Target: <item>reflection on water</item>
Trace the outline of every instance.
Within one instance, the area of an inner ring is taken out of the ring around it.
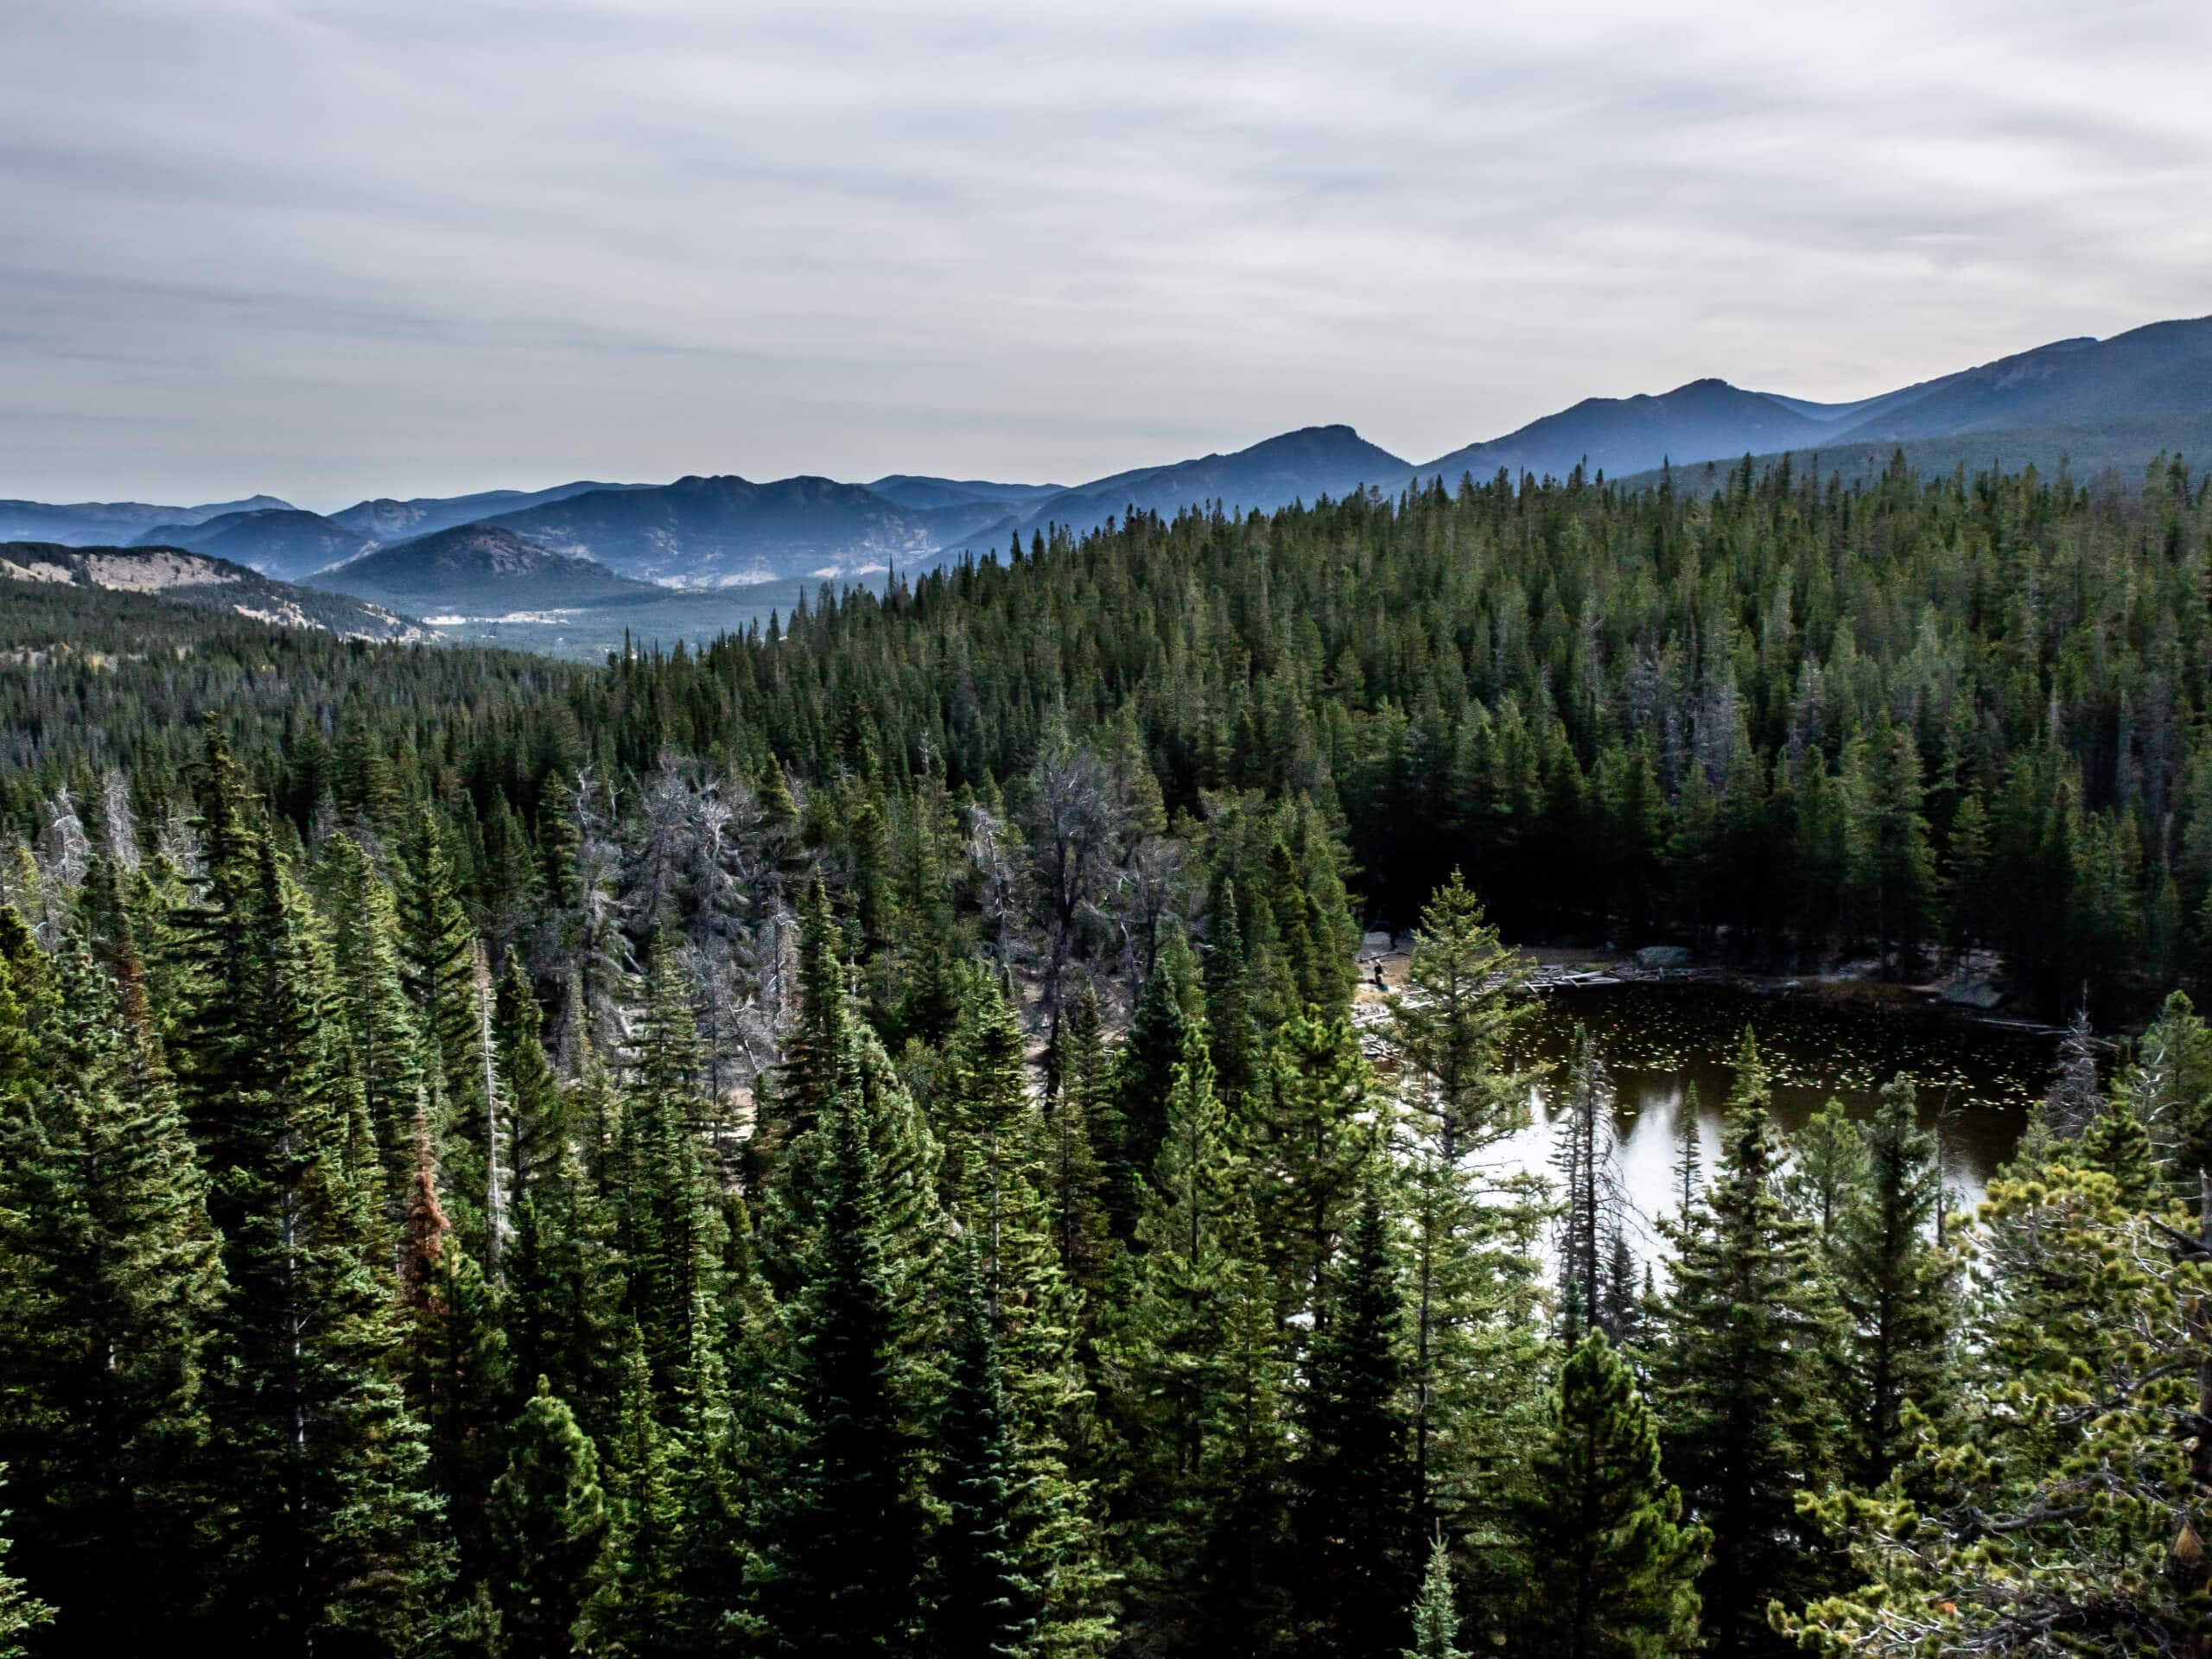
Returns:
[[[1530,1128],[1512,1144],[1512,1160],[1525,1167],[1547,1168],[1555,1141],[1554,1122],[1576,1023],[1586,1025],[1614,1084],[1618,1166],[1630,1201],[1645,1223],[1678,1209],[1670,1179],[1684,1114],[1694,1103],[1702,1159],[1708,1173],[1719,1148],[1721,1114],[1732,1082],[1732,1059],[1742,1029],[1751,1024],[1772,1079],[1776,1118],[1790,1133],[1833,1097],[1855,1119],[1871,1115],[1882,1085],[1901,1071],[1915,1080],[1923,1124],[1940,1128],[1948,1182],[1966,1205],[1978,1202],[1988,1179],[2017,1144],[2029,1105],[2049,1084],[2056,1053],[2056,1038],[1972,1024],[1935,1010],[1761,996],[1716,984],[1678,982],[1565,988],[1545,993],[1527,1035],[1530,1056],[1550,1063]]]

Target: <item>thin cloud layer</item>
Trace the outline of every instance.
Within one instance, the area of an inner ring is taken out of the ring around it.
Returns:
[[[206,499],[267,488],[324,507],[361,496],[714,471],[864,478],[893,469],[1070,480],[1338,419],[1414,459],[1499,433],[1580,397],[1663,389],[1703,373],[1808,397],[1853,397],[2045,340],[2212,309],[2212,104],[2202,94],[2212,14],[2170,3],[1887,5],[1584,5],[1564,16],[1441,5],[733,6],[721,0],[11,0],[0,16],[11,96],[0,103],[0,494]]]

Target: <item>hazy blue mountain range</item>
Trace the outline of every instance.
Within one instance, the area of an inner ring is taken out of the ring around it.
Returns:
[[[2153,324],[2102,341],[2085,339],[2061,341],[1963,372],[1891,399],[1853,421],[1846,434],[1849,442],[1894,441],[2059,427],[2088,429],[2145,417],[2202,416],[2212,412],[2212,318]]]
[[[418,640],[431,637],[423,626],[390,608],[346,594],[321,592],[275,581],[237,563],[175,547],[67,546],[52,543],[15,541],[0,543],[0,582],[60,584],[143,595],[191,608],[225,610],[278,626],[319,628],[344,637],[380,641]]]
[[[1829,404],[1702,378],[1660,394],[1593,398],[1417,465],[1369,442],[1347,425],[1308,426],[1235,451],[1133,469],[1068,486],[893,474],[859,485],[807,475],[760,483],[737,475],[692,476],[659,486],[575,481],[543,489],[404,500],[374,498],[323,518],[267,497],[187,509],[122,503],[0,502],[0,534],[60,543],[164,541],[294,578],[469,524],[509,531],[516,543],[457,543],[382,564],[349,565],[353,581],[395,582],[377,591],[425,601],[450,583],[454,599],[435,611],[502,602],[512,611],[620,601],[623,577],[692,589],[852,578],[1004,546],[1056,524],[1078,535],[1131,511],[1267,510],[1369,486],[1389,494],[1436,479],[1567,475],[1578,465],[1615,480],[1642,477],[1668,462],[1680,477],[1750,454],[1862,477],[1885,467],[1900,447],[1921,472],[2071,461],[2079,476],[2113,467],[2134,472],[2158,453],[2212,454],[2212,318],[2153,324],[2105,340],[2070,339],[1859,400]],[[563,557],[525,559],[521,543]]]
[[[1414,470],[1421,478],[1440,477],[1452,485],[1468,474],[1484,483],[1503,469],[1516,480],[1524,474],[1564,476],[1577,465],[1612,476],[1648,468],[1672,458],[1688,460],[1777,451],[1811,442],[1825,429],[1821,422],[1774,398],[1710,378],[1695,381],[1663,394],[1618,398],[1590,398],[1505,435],[1452,451]]]
[[[918,511],[957,506],[998,505],[1010,508],[1027,505],[1060,493],[1065,486],[1054,484],[1039,485],[1011,484],[977,480],[960,480],[909,474],[891,474],[871,481],[864,487],[895,505]]]
[[[17,499],[0,500],[0,540],[31,540],[82,545],[130,539],[146,528],[161,524],[197,524],[218,516],[238,512],[289,507],[289,504],[272,496],[258,495],[246,499],[191,506],[153,505],[132,502],[84,502],[71,504],[48,504]]]
[[[951,480],[919,475],[895,474],[876,480],[864,486],[875,495],[915,514],[931,541],[946,550],[972,542],[1003,541],[1036,504],[1063,493],[1063,486],[1010,484],[981,480]]]
[[[1052,524],[1081,534],[1135,508],[1171,517],[1179,511],[1218,501],[1229,511],[1268,510],[1325,495],[1336,499],[1365,485],[1395,488],[1411,476],[1408,463],[1362,438],[1348,425],[1303,428],[1236,451],[1121,473],[1050,495],[1029,508],[1013,528],[1026,537]],[[1007,530],[995,526],[970,538],[972,545],[1002,545]]]
[[[1998,467],[2016,472],[2032,465],[2048,472],[2064,463],[2082,480],[2111,470],[2132,477],[2159,454],[2179,454],[2201,471],[2212,458],[2212,318],[2153,324],[2102,341],[2083,339],[2060,341],[1855,404],[1787,450],[1793,464],[1857,483],[1882,472],[1898,452],[1923,476]],[[1760,451],[1770,465],[1785,452]]]
[[[797,576],[840,577],[863,574],[893,562],[934,558],[949,543],[922,515],[886,499],[862,486],[807,475],[761,484],[734,476],[685,477],[671,485],[631,490],[588,492],[561,501],[498,515],[486,521],[556,550],[587,555],[624,574],[686,587],[721,587]]]
[[[381,543],[397,541],[588,493],[649,487],[642,486],[578,480],[537,491],[495,490],[447,498],[376,499],[363,500],[329,517],[367,539]]]
[[[372,550],[310,577],[311,586],[375,600],[398,610],[434,616],[458,613],[499,616],[509,613],[666,599],[666,588],[620,575],[589,556],[552,550],[496,524],[464,524]]]
[[[199,522],[181,522],[156,525],[131,539],[134,545],[178,547],[248,565],[270,576],[289,581],[356,556],[371,544],[363,537],[334,519],[301,509],[284,507],[222,513]]]

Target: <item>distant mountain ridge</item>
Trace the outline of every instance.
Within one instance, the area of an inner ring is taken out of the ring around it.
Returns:
[[[2082,339],[2061,341],[1959,372],[1929,386],[1922,394],[1856,417],[1844,436],[1848,442],[1897,441],[2051,427],[2091,428],[2109,422],[2212,414],[2212,318],[2153,324],[2103,340]]]
[[[1295,502],[1340,497],[1365,486],[1395,486],[1409,475],[1409,463],[1363,439],[1350,426],[1338,424],[1301,428],[1227,454],[1217,453],[1163,466],[1135,469],[1057,493],[1033,506],[1010,530],[1027,536],[1054,525],[1079,536],[1135,509],[1170,517],[1180,510],[1219,502],[1227,511],[1272,511]],[[1001,532],[994,531],[973,539],[993,543]]]
[[[1457,449],[1414,470],[1416,477],[1456,484],[1464,474],[1484,482],[1502,469],[1516,480],[1525,474],[1564,476],[1578,465],[1610,475],[1644,469],[1672,457],[1699,458],[1790,448],[1823,429],[1821,423],[1764,394],[1740,390],[1722,380],[1707,378],[1657,396],[1588,399],[1502,437]]]
[[[305,575],[327,565],[355,556],[370,543],[335,520],[301,509],[284,507],[226,512],[200,522],[157,524],[133,539],[133,545],[180,547],[251,567],[281,581]]]
[[[980,480],[962,480],[909,474],[891,474],[868,482],[865,487],[894,505],[918,511],[984,504],[1010,507],[1035,502],[1062,492],[1064,486],[1007,484]]]
[[[454,612],[494,614],[659,600],[668,596],[664,588],[620,575],[592,558],[550,550],[497,524],[462,524],[371,550],[308,578],[309,586],[381,601],[398,610],[429,615]]]
[[[537,491],[495,490],[447,498],[417,498],[403,500],[388,498],[368,499],[331,515],[331,519],[369,540],[382,543],[403,540],[532,506],[566,499],[587,493],[650,487],[645,486],[578,480]]]
[[[0,581],[59,584],[144,595],[190,608],[222,610],[277,626],[321,629],[343,637],[380,642],[416,641],[432,637],[410,618],[352,596],[320,592],[270,580],[254,569],[220,558],[174,547],[67,546],[49,543],[16,541],[0,543]]]
[[[944,542],[920,513],[898,506],[861,486],[807,475],[761,484],[734,475],[693,476],[659,487],[592,492],[485,520],[555,550],[587,555],[621,573],[677,586],[721,587],[806,575],[831,578],[864,574],[895,560],[928,557],[941,551]]]
[[[289,508],[290,504],[273,496],[258,495],[241,500],[206,504],[197,506],[162,505],[133,502],[90,502],[49,504],[18,499],[0,500],[0,541],[44,541],[64,544],[91,544],[127,539],[153,525],[165,524],[198,524],[217,516],[242,512]]]
[[[760,482],[730,473],[648,485],[575,481],[535,491],[493,491],[449,498],[370,499],[324,518],[268,497],[186,509],[123,503],[0,502],[0,534],[63,543],[167,541],[286,576],[304,575],[463,525],[491,526],[554,555],[595,561],[604,575],[499,548],[504,574],[486,579],[471,557],[426,564],[463,587],[496,580],[517,609],[567,602],[554,597],[629,578],[690,588],[855,577],[1002,548],[1054,527],[1078,536],[1131,512],[1264,511],[1368,487],[1390,495],[1434,480],[1568,475],[1577,466],[1618,480],[1743,458],[1792,455],[1864,476],[1903,446],[1912,467],[2053,465],[2063,455],[2086,467],[2138,467],[2161,450],[2212,450],[2212,317],[2156,323],[2104,340],[2071,338],[1861,399],[1830,404],[1700,378],[1661,394],[1592,398],[1416,466],[1338,423],[1300,428],[1236,450],[1129,469],[1066,487],[893,473],[861,485],[809,475]],[[353,580],[407,569],[404,562],[357,570]]]

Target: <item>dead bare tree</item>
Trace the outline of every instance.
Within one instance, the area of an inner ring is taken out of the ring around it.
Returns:
[[[1120,862],[1125,816],[1108,767],[1098,756],[1061,735],[1049,741],[1031,774],[1029,891],[1033,919],[1045,939],[1040,995],[1052,1036],[1057,1039],[1064,977],[1085,930],[1104,925],[1103,898],[1113,884]]]

